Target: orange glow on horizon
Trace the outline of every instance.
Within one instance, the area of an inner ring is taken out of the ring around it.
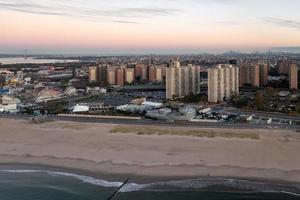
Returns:
[[[291,30],[287,32],[285,28],[275,29],[274,27],[257,24],[238,26],[230,26],[211,24],[203,25],[199,23],[199,26],[182,24],[156,24],[152,23],[144,24],[129,24],[102,22],[97,22],[83,21],[79,19],[74,20],[67,17],[49,16],[42,16],[31,14],[26,14],[9,11],[6,11],[1,14],[7,20],[1,20],[0,45],[22,46],[52,48],[62,48],[66,47],[71,48],[164,48],[254,48],[278,46],[300,45],[299,31],[295,30]]]

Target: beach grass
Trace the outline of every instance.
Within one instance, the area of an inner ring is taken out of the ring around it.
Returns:
[[[116,127],[111,129],[109,133],[125,133],[123,134],[134,133],[140,135],[164,135],[185,136],[199,137],[214,138],[226,138],[231,139],[229,138],[246,139],[253,139],[257,140],[260,139],[260,135],[257,133],[245,133],[241,131],[242,132],[219,132],[211,130],[203,130],[199,129],[189,130],[178,130],[170,128],[168,129],[164,128],[144,127],[122,126],[118,126]]]

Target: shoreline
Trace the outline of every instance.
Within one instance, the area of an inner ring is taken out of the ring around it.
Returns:
[[[57,168],[73,169],[84,173],[101,174],[107,177],[126,178],[130,176],[137,182],[141,183],[154,181],[181,180],[199,178],[223,178],[238,179],[287,184],[300,184],[300,161],[296,159],[300,145],[300,137],[296,132],[288,130],[241,130],[250,133],[259,133],[260,139],[238,138],[213,138],[186,136],[146,135],[139,135],[135,133],[110,133],[112,129],[118,127],[117,125],[94,124],[67,122],[50,122],[42,124],[35,124],[22,120],[8,120],[0,119],[0,165],[19,164],[24,165],[43,166]],[[208,130],[222,133],[232,131],[232,133],[242,131],[228,129],[224,130],[200,128],[196,130]],[[174,127],[166,127],[170,132]]]
[[[146,183],[154,181],[168,181],[192,179],[203,178],[219,178],[243,180],[283,184],[300,184],[298,181],[294,181],[294,179],[280,179],[279,177],[286,176],[292,176],[299,174],[300,170],[286,171],[275,169],[244,168],[235,166],[220,166],[214,167],[189,165],[169,166],[165,165],[157,166],[130,165],[128,164],[114,164],[110,162],[105,162],[97,163],[93,161],[80,159],[61,158],[49,157],[50,156],[38,157],[29,155],[17,156],[6,155],[0,154],[0,170],[5,166],[28,166],[29,169],[37,167],[36,169],[45,168],[55,169],[78,172],[81,173],[95,176],[97,178],[106,178],[112,181],[112,178],[123,179],[129,178],[139,183]],[[176,168],[176,174],[171,173],[165,174],[161,172],[169,171]],[[199,173],[199,171],[209,170],[213,172],[211,174]],[[232,175],[231,171],[235,171],[239,176]],[[239,174],[238,171],[243,171],[244,175]],[[278,178],[274,177],[274,173],[278,174]],[[181,174],[179,173],[178,169],[182,169]],[[271,177],[267,177],[268,174],[272,175]],[[255,175],[250,176],[255,171]],[[142,168],[145,170],[138,170]],[[189,170],[189,173],[185,172]]]
[[[109,174],[101,172],[94,172],[81,169],[69,168],[65,166],[63,167],[34,164],[6,163],[0,163],[0,172],[13,173],[42,173],[57,174],[53,176],[63,176],[72,177],[88,184],[97,185],[101,187],[119,187],[114,184],[120,184],[129,177],[130,178],[126,188],[121,192],[135,192],[139,191],[150,192],[193,192],[242,193],[278,193],[287,194],[293,196],[300,196],[300,184],[289,182],[273,181],[262,179],[255,179],[223,177],[171,177],[173,178],[134,175],[116,174]],[[96,181],[103,181],[113,185],[108,186],[98,185]],[[86,183],[85,179],[89,179]],[[94,179],[94,183],[90,179]]]

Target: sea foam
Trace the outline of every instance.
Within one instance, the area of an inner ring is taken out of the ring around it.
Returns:
[[[218,186],[231,188],[239,190],[257,192],[273,192],[284,193],[292,195],[299,195],[300,187],[299,185],[286,185],[280,184],[259,182],[244,180],[233,179],[219,178],[200,178],[196,179],[173,181],[165,181],[149,183],[146,184],[128,183],[124,185],[120,192],[130,192],[142,190],[149,190],[147,191],[156,190],[160,190],[162,191],[166,189],[181,190],[205,190],[206,188]],[[122,184],[122,182],[106,181],[108,180],[94,178],[94,177],[76,174],[72,173],[55,171],[47,170],[36,170],[18,169],[16,170],[0,170],[0,172],[13,173],[45,173],[52,176],[70,177],[81,181],[85,183],[91,184],[103,187],[120,187]]]

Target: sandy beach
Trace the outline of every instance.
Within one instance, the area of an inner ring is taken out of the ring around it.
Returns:
[[[300,143],[300,134],[292,130],[275,130],[267,129],[257,130],[203,129],[191,128],[190,131],[214,133],[216,137],[168,135],[148,135],[135,132],[131,133],[124,133],[111,130],[126,128],[130,130],[131,126],[122,127],[117,125],[64,122],[49,122],[41,124],[35,124],[28,121],[5,119],[0,119],[0,163],[4,164],[13,163],[44,165],[56,167],[63,167],[102,173],[123,174],[131,174],[141,176],[154,176],[167,178],[174,177],[223,177],[253,179],[262,179],[272,181],[295,182],[300,184],[300,161],[299,157]],[[234,137],[236,133],[239,137],[241,133],[258,135],[258,138],[244,137],[246,138]],[[175,129],[171,127],[159,127],[161,132],[166,130],[170,133]],[[150,130],[158,127],[140,127]],[[233,137],[223,137],[229,132]],[[188,128],[182,128],[183,133]]]

